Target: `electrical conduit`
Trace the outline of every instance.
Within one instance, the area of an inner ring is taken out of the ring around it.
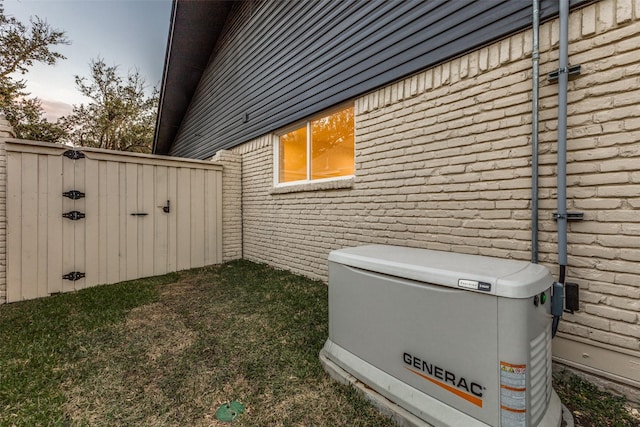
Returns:
[[[532,67],[532,171],[532,202],[531,206],[532,212],[532,252],[531,257],[532,263],[538,263],[538,223],[539,213],[538,202],[539,150],[539,51],[539,22],[540,17],[539,0],[533,0],[533,30]]]
[[[557,292],[563,292],[565,280],[567,263],[567,206],[566,191],[567,147],[567,103],[568,81],[568,26],[569,4],[568,0],[559,0],[559,58],[558,81],[558,121],[557,131],[558,135],[557,148],[557,216],[558,238],[558,256],[559,272],[558,287],[554,286],[554,297]],[[553,328],[553,336],[556,333],[561,313],[554,313]]]

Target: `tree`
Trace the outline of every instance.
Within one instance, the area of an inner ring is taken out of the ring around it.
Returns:
[[[25,91],[26,85],[24,80],[17,80],[11,76],[16,74],[23,75],[27,73],[29,67],[38,62],[53,65],[65,56],[51,49],[53,46],[70,44],[62,31],[52,29],[48,23],[37,17],[31,18],[28,26],[12,17],[5,16],[3,3],[0,0],[0,110],[6,117],[14,128],[17,137],[27,139],[34,139],[55,142],[59,141],[65,134],[64,129],[56,124],[48,122],[45,118],[41,103],[37,98],[28,98],[29,94]]]
[[[77,145],[124,151],[144,152],[149,153],[152,146],[158,98],[158,91],[154,88],[151,96],[146,95],[145,80],[138,71],[130,72],[124,77],[119,74],[117,66],[107,66],[102,58],[90,62],[91,76],[88,78],[75,76],[76,85],[79,91],[91,100],[88,104],[74,105],[72,114],[61,119],[70,132],[69,141]]]
[[[59,123],[50,122],[43,117],[44,111],[42,108],[40,99],[34,98],[21,98],[15,101],[5,109],[5,115],[10,121],[15,133],[18,138],[38,141],[53,142],[60,142],[67,137],[67,133],[64,127]]]

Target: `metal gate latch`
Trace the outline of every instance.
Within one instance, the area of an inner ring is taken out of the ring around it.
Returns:
[[[72,200],[76,200],[81,199],[85,197],[85,193],[82,192],[77,190],[70,190],[72,191],[63,192],[62,195],[71,199]]]
[[[85,277],[85,273],[76,271],[72,271],[74,272],[71,272],[62,276],[63,279],[71,280],[72,281],[76,281],[80,279]]]
[[[67,218],[71,220],[78,220],[84,218],[85,218],[85,214],[81,212],[77,211],[69,211],[71,212],[64,213],[61,215],[65,218]]]

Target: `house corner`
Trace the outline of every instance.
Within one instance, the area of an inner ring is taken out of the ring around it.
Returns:
[[[242,160],[240,154],[229,150],[220,150],[209,160],[223,166],[222,181],[222,232],[223,238],[222,261],[225,262],[238,259],[242,259],[243,255],[242,220]]]

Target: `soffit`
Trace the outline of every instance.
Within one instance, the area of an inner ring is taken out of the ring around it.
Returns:
[[[225,23],[232,2],[217,0],[196,1],[174,0],[172,11],[165,61],[163,78],[160,94],[160,101],[153,148],[153,152],[159,154],[166,154],[179,128]]]

